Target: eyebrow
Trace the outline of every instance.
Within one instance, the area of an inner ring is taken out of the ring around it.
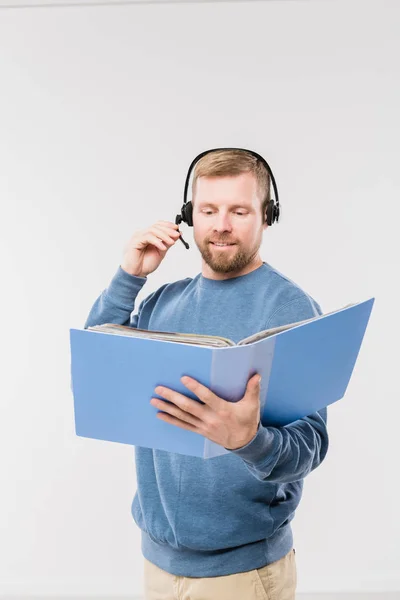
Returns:
[[[236,203],[232,205],[231,204],[230,208],[243,208],[247,210],[249,210],[252,208],[242,203]],[[199,202],[198,205],[198,207],[204,207],[208,206],[209,207],[218,208],[218,206],[210,202]]]

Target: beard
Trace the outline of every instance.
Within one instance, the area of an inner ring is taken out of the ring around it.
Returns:
[[[258,242],[250,249],[245,249],[237,242],[229,249],[220,250],[211,244],[209,238],[201,241],[195,240],[195,242],[205,263],[216,273],[231,273],[240,271],[249,265],[257,254],[260,246]],[[219,238],[213,238],[213,241],[221,243],[230,243],[230,240]]]

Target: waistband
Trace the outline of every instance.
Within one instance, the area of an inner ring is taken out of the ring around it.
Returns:
[[[293,535],[291,525],[287,524],[279,529],[269,538],[241,546],[212,551],[198,551],[187,548],[174,548],[167,544],[155,541],[142,529],[142,553],[145,558],[168,573],[179,576],[192,577],[205,577],[222,576],[259,569],[284,557],[293,548]]]

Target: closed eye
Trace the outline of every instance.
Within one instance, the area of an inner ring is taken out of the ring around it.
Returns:
[[[235,211],[235,215],[236,214],[240,216],[244,216],[248,213],[246,213]],[[212,214],[212,211],[203,211],[203,214],[209,215]]]

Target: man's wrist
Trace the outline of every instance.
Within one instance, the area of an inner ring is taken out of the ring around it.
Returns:
[[[263,426],[260,421],[258,430],[255,436],[247,445],[232,451],[235,454],[250,464],[257,464],[261,461],[265,460],[266,456],[270,455],[274,450],[277,441],[274,433],[275,429],[273,428]]]
[[[245,447],[252,442],[255,438],[257,434],[258,430],[260,426],[260,422],[259,422],[256,428],[251,430],[248,435],[243,439],[245,440],[239,444],[241,445],[235,445],[235,447],[233,448],[227,448],[226,446],[226,449],[231,451],[240,450],[240,449]]]
[[[148,276],[142,273],[136,272],[131,269],[130,269],[122,264],[120,266],[123,271],[132,276],[144,278],[145,278],[147,277]]]

